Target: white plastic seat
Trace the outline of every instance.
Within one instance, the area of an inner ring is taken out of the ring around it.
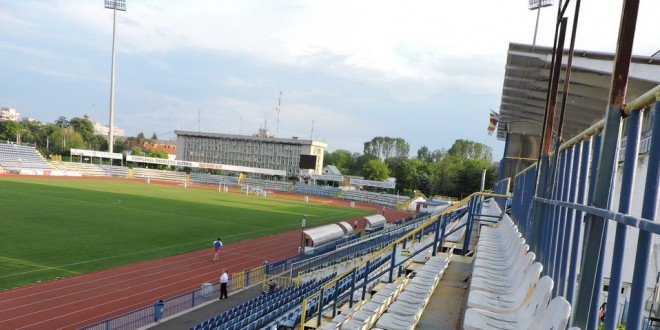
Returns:
[[[433,286],[425,287],[424,287],[412,284],[408,284],[404,290],[404,292],[409,292],[417,294],[428,294],[432,293]]]
[[[376,323],[376,327],[384,329],[393,330],[403,330],[414,329],[413,325],[417,321],[415,317],[399,315],[390,313],[385,313],[380,317]]]
[[[509,240],[511,241],[504,242],[500,245],[494,246],[489,246],[485,248],[481,246],[477,246],[477,251],[475,257],[482,258],[486,258],[499,260],[503,260],[508,258],[509,251],[515,251],[515,249],[526,244],[524,238],[520,237],[520,238]]]
[[[508,268],[500,269],[494,269],[483,267],[474,267],[472,274],[472,278],[484,277],[485,278],[506,278],[510,277],[519,269],[525,269],[534,262],[535,258],[535,254],[533,252],[529,252],[523,255],[524,254],[519,255],[515,261]]]
[[[529,297],[529,293],[533,290],[536,291],[538,280],[543,267],[538,261],[532,265],[519,285],[513,288],[513,291],[505,294],[498,294],[476,290],[469,290],[468,295],[467,307],[472,308],[478,308],[495,312],[504,313],[508,313],[517,309],[525,303],[525,299]]]
[[[566,328],[571,311],[571,307],[569,302],[565,298],[558,296],[551,300],[546,309],[537,316],[530,329],[546,330],[559,329],[566,329]]]
[[[523,268],[519,264],[515,266],[515,271],[511,274],[507,276],[473,277],[470,282],[470,290],[477,290],[497,294],[505,294],[514,290],[523,280],[528,271],[533,270],[532,263]]]
[[[419,313],[425,306],[423,302],[417,304],[400,301],[394,301],[390,306],[387,311],[387,313],[391,313],[401,315],[415,315]]]
[[[475,256],[474,267],[475,268],[483,267],[495,270],[503,270],[511,267],[517,260],[521,255],[525,255],[529,249],[529,246],[526,244],[522,246],[517,248],[512,248],[510,253],[506,253],[506,258],[496,260],[487,258],[479,255]]]
[[[523,307],[508,313],[500,313],[477,308],[468,308],[464,315],[464,322],[463,327],[465,330],[500,329],[529,329],[536,321],[536,317],[546,309],[554,283],[550,277],[545,276],[538,280],[537,286]]]
[[[368,329],[368,325],[367,322],[354,319],[351,319],[347,321],[342,325],[341,324],[341,329],[353,330],[357,330]]]
[[[410,292],[403,291],[397,298],[396,301],[406,302],[408,303],[417,304],[425,302],[429,297],[430,296],[420,296],[419,294],[415,294]]]

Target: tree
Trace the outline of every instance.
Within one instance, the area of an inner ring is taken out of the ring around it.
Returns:
[[[381,160],[385,160],[391,157],[399,157],[408,158],[410,146],[403,138],[379,137],[375,137],[370,141],[364,143],[364,154],[369,155],[375,158],[380,158]]]
[[[478,159],[490,162],[492,161],[492,149],[489,147],[483,144],[467,140],[458,139],[454,143],[450,149],[449,148],[448,154],[458,156],[464,159]]]
[[[152,140],[157,140],[158,138],[155,132],[154,132],[151,137]]]
[[[67,153],[71,148],[80,149],[86,149],[86,144],[81,135],[75,131],[73,127],[70,126],[65,128],[58,127],[53,133],[49,135],[49,139],[51,144],[51,149],[54,154],[60,154]]]
[[[94,127],[93,123],[89,120],[87,116],[83,118],[75,117],[69,121],[69,125],[74,127],[75,131],[79,133],[87,144],[91,144],[91,143],[94,138]]]
[[[137,138],[140,140],[144,140],[145,138],[144,134],[145,133],[142,132],[138,133]]]
[[[371,155],[366,155],[368,154],[361,155],[357,153],[354,153],[353,156],[355,157],[355,161],[350,168],[348,173],[351,175],[362,176],[363,174],[363,170],[366,163],[372,160],[377,159],[378,159]]]
[[[125,146],[124,145],[125,141],[121,139],[115,139],[114,142],[113,152],[116,153],[121,153],[125,150]],[[106,143],[107,145],[107,140]],[[106,148],[107,150],[107,147]]]
[[[440,162],[447,154],[446,148],[441,150],[434,150],[431,156],[433,162]]]
[[[27,141],[25,137],[29,138],[29,142],[37,144],[35,145],[41,148],[47,155],[51,151],[42,149],[46,148],[49,144],[48,136],[59,127],[53,123],[47,124],[38,121],[24,119],[21,123],[22,128],[30,133],[26,137],[25,133],[22,137],[22,141]]]
[[[379,159],[372,159],[364,164],[362,172],[364,177],[368,180],[381,181],[386,180],[389,176],[389,171],[386,164]]]
[[[145,152],[146,157],[159,158],[166,159],[168,158],[168,154],[163,151],[150,149]],[[166,169],[170,166],[162,164],[149,164],[149,168],[154,168],[162,170]]]
[[[0,121],[0,139],[7,141],[17,141],[18,132],[22,129],[20,123],[13,121],[6,120],[8,121]]]
[[[89,142],[89,148],[92,150],[99,151],[103,151],[108,149],[108,142],[106,138],[104,136],[100,135],[94,135]]]
[[[449,196],[459,197],[457,192],[459,189],[457,188],[458,182],[458,173],[462,165],[463,158],[453,155],[444,158],[440,164],[439,162],[438,172],[433,179],[431,194],[437,194]]]
[[[403,160],[394,170],[394,174],[397,183],[397,187],[409,193],[418,188],[419,175],[417,171],[418,163],[422,162],[418,160]]]
[[[478,159],[468,159],[456,154],[450,154],[439,163],[439,172],[435,178],[432,188],[434,194],[440,194],[460,198],[480,190],[481,179],[484,168],[487,170],[487,175],[486,182],[491,185],[495,171],[491,167],[490,162]]]
[[[56,125],[62,128],[69,126],[69,123],[65,116],[60,116],[55,122]]]
[[[430,151],[427,146],[422,146],[417,152],[417,159],[418,159],[425,162],[429,162],[433,161],[432,155]]]
[[[400,138],[396,138],[394,147],[395,149],[395,154],[394,152],[395,157],[406,159],[409,157],[410,151],[410,146],[404,139]]]
[[[343,149],[338,149],[331,153],[326,152],[324,156],[324,165],[333,165],[343,174],[351,174],[350,170],[355,162],[355,156],[350,151]]]

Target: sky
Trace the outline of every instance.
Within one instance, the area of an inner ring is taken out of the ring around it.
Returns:
[[[127,136],[156,134],[161,140],[175,138],[175,130],[251,135],[264,127],[280,138],[298,137],[326,142],[330,152],[341,149],[362,153],[364,143],[379,135],[406,139],[413,157],[422,145],[432,150],[449,149],[456,139],[473,140],[491,147],[496,160],[502,157],[504,142],[486,134],[490,110],[499,108],[509,42],[532,44],[537,12],[528,10],[528,1],[459,1],[321,0],[238,1],[216,0],[126,0],[126,11],[116,11],[115,126],[124,129]],[[113,10],[104,8],[104,0],[0,0],[0,107],[13,107],[24,117],[52,123],[62,115],[69,119],[89,115],[91,121],[109,124]],[[622,0],[581,1],[576,49],[615,52]],[[660,0],[641,0],[633,54],[650,56],[660,49],[660,32],[652,14],[660,11]],[[558,2],[554,6],[541,10],[536,44],[551,46]],[[567,15],[572,26],[574,0]]]

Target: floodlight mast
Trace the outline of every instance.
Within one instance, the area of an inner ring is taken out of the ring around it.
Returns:
[[[532,46],[535,46],[539,20],[541,7],[545,7],[552,6],[554,0],[529,0],[528,10],[537,10],[537,15],[535,28],[534,33],[533,42]]]
[[[125,0],[104,0],[105,8],[113,10],[113,27],[112,50],[111,75],[110,103],[109,118],[108,148],[109,153],[113,153],[114,141],[113,137],[114,125],[114,116],[115,72],[115,43],[116,21],[116,11],[126,11],[126,5]]]

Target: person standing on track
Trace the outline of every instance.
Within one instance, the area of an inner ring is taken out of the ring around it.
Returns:
[[[228,277],[226,269],[223,269],[223,272],[221,276],[220,277],[220,295],[219,300],[222,300],[224,296],[224,298],[228,298],[227,289]]]
[[[214,255],[214,261],[218,261],[219,257],[219,253],[223,245],[219,237],[217,240],[213,242],[215,254]]]

